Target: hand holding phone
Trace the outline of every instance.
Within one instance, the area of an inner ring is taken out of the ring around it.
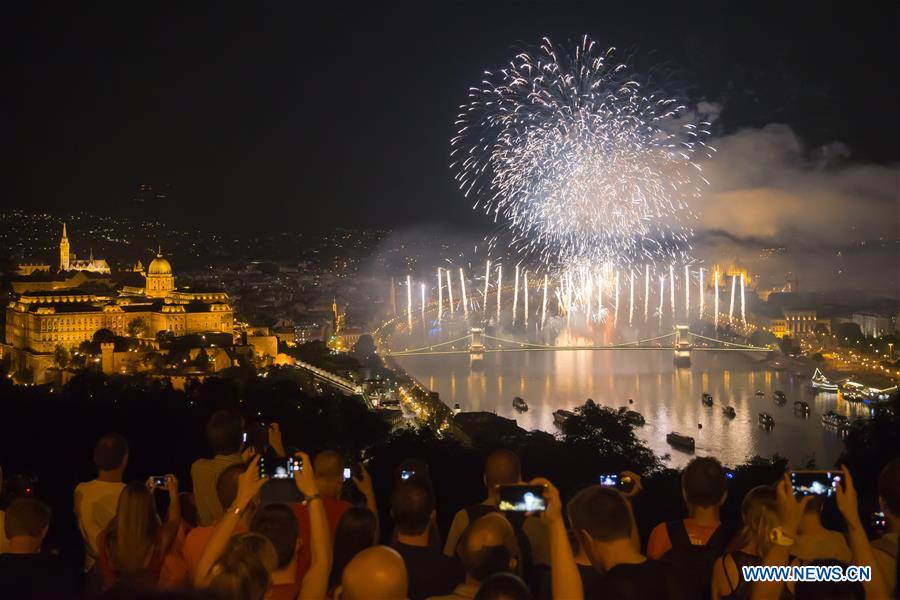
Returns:
[[[150,477],[148,481],[148,486],[152,489],[159,489],[166,490],[168,487],[168,479],[166,475],[156,475]]]
[[[499,499],[498,507],[500,511],[511,512],[536,513],[544,512],[547,507],[546,500],[544,494],[545,487],[542,485],[498,485]]]
[[[809,496],[821,496],[829,498],[834,496],[838,487],[843,479],[843,475],[841,471],[828,470],[796,470],[790,472],[790,480],[794,495],[798,497]]]

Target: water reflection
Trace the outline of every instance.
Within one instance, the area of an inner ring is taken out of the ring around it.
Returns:
[[[821,425],[820,416],[830,409],[852,417],[866,414],[866,407],[841,400],[834,394],[813,396],[806,390],[807,378],[763,368],[752,358],[736,353],[694,352],[691,369],[675,369],[669,352],[643,351],[564,351],[541,353],[487,353],[479,370],[471,370],[468,355],[398,357],[403,366],[420,380],[427,381],[449,407],[458,402],[464,410],[487,410],[518,421],[520,426],[554,432],[552,412],[559,408],[570,409],[589,398],[611,407],[627,406],[629,397],[634,399],[633,409],[643,413],[648,423],[637,432],[656,453],[670,453],[674,466],[684,465],[691,456],[670,448],[664,438],[669,431],[678,431],[695,436],[698,455],[713,454],[732,466],[755,454],[770,456],[777,453],[788,457],[798,465],[814,457],[819,466],[831,465],[842,449],[841,437]],[[758,412],[767,411],[775,418],[775,427],[765,431],[757,425]],[[794,400],[807,400],[813,412],[807,419],[793,413]],[[529,404],[529,412],[519,415],[510,405],[514,395],[522,396]],[[781,407],[772,400],[774,390],[784,390],[789,400]],[[714,395],[714,407],[703,406],[699,400],[703,391]],[[726,405],[734,406],[738,416],[728,419],[721,409]],[[755,395],[757,389],[765,393],[761,398]]]

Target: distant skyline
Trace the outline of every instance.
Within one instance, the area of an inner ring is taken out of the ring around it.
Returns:
[[[637,69],[657,77],[690,105],[712,106],[717,113],[713,141],[736,158],[713,166],[720,177],[699,210],[698,230],[722,231],[737,238],[783,239],[801,233],[840,244],[871,236],[892,238],[890,216],[896,214],[900,130],[893,112],[900,103],[896,6],[869,15],[774,4],[739,15],[725,6],[629,6],[510,3],[495,2],[352,7],[177,5],[19,5],[6,11],[4,34],[12,64],[0,116],[7,181],[0,207],[153,216],[188,227],[262,230],[320,229],[338,225],[402,228],[435,221],[478,230],[491,226],[456,189],[449,168],[449,144],[457,108],[485,69],[501,67],[519,46],[537,44],[543,34],[562,41],[586,34],[631,56]],[[141,183],[172,186],[168,199],[148,206],[130,203]],[[858,222],[848,223],[852,203],[861,206]]]

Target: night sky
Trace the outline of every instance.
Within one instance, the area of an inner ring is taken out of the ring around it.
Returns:
[[[774,123],[787,123],[810,148],[838,140],[849,148],[849,160],[883,164],[898,161],[898,8],[862,14],[847,6],[835,11],[820,3],[789,9],[776,5],[740,15],[726,3],[666,3],[664,10],[647,3],[480,3],[369,3],[361,8],[344,3],[268,3],[202,7],[197,3],[19,3],[4,7],[0,20],[8,61],[0,119],[6,185],[0,208],[41,208],[114,214],[150,214],[185,225],[266,230],[322,228],[337,224],[395,226],[441,221],[463,226],[484,223],[455,188],[448,167],[449,141],[457,108],[485,69],[503,65],[522,44],[537,44],[544,34],[558,41],[589,36],[632,55],[638,71],[652,70],[688,102],[711,101],[723,107],[714,131],[719,135]],[[140,183],[171,186],[170,198],[157,208],[129,203]]]

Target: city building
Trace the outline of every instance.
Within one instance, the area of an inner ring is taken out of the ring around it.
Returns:
[[[865,312],[852,313],[851,321],[859,326],[862,333],[865,337],[880,337],[884,335],[892,335],[896,330],[897,323],[896,316]]]
[[[14,370],[33,369],[36,381],[42,381],[45,370],[53,365],[57,346],[72,351],[83,342],[91,341],[98,330],[107,329],[117,336],[136,338],[154,343],[159,332],[168,332],[175,336],[214,332],[234,333],[234,313],[227,293],[219,291],[177,291],[171,264],[159,252],[149,265],[145,273],[129,271],[124,280],[116,281],[97,270],[78,273],[75,277],[68,272],[73,263],[70,257],[64,228],[63,239],[60,245],[60,273],[55,277],[45,277],[13,283],[14,298],[6,310],[5,342],[0,349],[0,356],[10,354]]]
[[[70,251],[70,244],[67,237],[66,224],[63,223],[62,235],[59,247],[60,254],[59,267],[59,271],[86,271],[96,273],[110,274],[110,268],[105,259],[95,259],[92,250],[88,259],[78,259],[75,253]]]

